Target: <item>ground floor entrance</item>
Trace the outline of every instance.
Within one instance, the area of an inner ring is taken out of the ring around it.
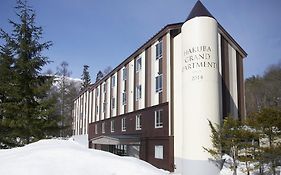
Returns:
[[[110,152],[117,155],[122,156],[128,156],[138,158],[140,158],[140,145],[125,145],[121,144],[115,145],[96,144],[95,144],[93,148],[105,151]]]
[[[120,136],[101,136],[91,139],[89,144],[90,148],[92,148],[110,152],[122,156],[129,156],[141,159],[148,162],[157,167],[165,170],[174,171],[174,163],[173,148],[174,150],[173,143],[173,137],[152,137],[154,138],[146,137],[142,137],[126,135]]]

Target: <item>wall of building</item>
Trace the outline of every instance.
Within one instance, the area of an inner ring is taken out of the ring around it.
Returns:
[[[89,124],[89,139],[90,141],[95,138],[102,136],[116,137],[117,138],[121,136],[132,136],[137,137],[141,140],[140,147],[140,158],[158,167],[172,171],[174,163],[173,156],[173,136],[168,136],[169,130],[169,107],[168,103],[163,103],[158,105],[146,108],[112,118],[109,118],[104,120]],[[157,110],[162,110],[163,127],[159,128],[155,128],[155,111],[159,111]],[[155,145],[163,145],[164,149],[163,159],[156,159],[154,156]],[[136,127],[136,116],[141,115],[141,128],[139,131]],[[122,130],[122,119],[125,119],[126,123],[126,131]],[[111,123],[114,119],[114,132],[111,131]],[[100,147],[94,145],[90,143],[91,147]],[[102,130],[102,125],[104,125],[104,133]]]
[[[241,56],[241,52],[229,38],[218,28],[218,48],[219,66],[218,70],[221,77],[219,81],[222,86],[219,87],[222,93],[222,97],[221,102],[223,114],[221,118],[228,116],[231,116],[237,118],[243,118],[245,113],[244,96],[243,63],[243,57]],[[173,53],[173,65],[173,72],[171,73],[172,77],[171,81],[173,82],[171,90],[173,95],[171,97],[171,104],[173,108],[173,112],[171,115],[177,117],[173,117],[174,123],[174,151],[176,171],[178,172],[182,172],[183,165],[182,159],[183,151],[182,153],[183,137],[183,126],[183,117],[188,117],[187,113],[182,113],[184,106],[182,106],[183,97],[182,94],[183,91],[181,83],[182,83],[182,63],[181,59],[182,55],[182,33],[180,33],[174,37],[171,44],[173,46],[173,50],[171,49]]]
[[[75,135],[89,134],[89,139],[105,135],[109,136],[124,135],[136,135],[141,138],[140,153],[141,159],[145,160],[159,167],[170,170],[176,169],[180,173],[182,167],[181,162],[178,158],[182,156],[183,134],[183,118],[182,93],[183,91],[181,83],[182,76],[182,67],[181,54],[182,42],[181,25],[176,24],[171,30],[165,29],[156,35],[147,43],[139,49],[104,78],[80,94],[74,101],[74,107],[73,112],[74,122],[73,126]],[[231,115],[236,118],[243,117],[245,112],[243,73],[243,54],[237,45],[220,27],[218,30],[218,49],[220,81],[222,96],[222,104],[223,116]],[[165,108],[164,127],[161,129],[155,129],[154,125],[155,121],[153,110],[162,106]],[[153,158],[154,154],[154,147],[157,143],[165,146],[164,153],[168,156],[161,160]],[[135,115],[142,112],[146,123],[140,131],[135,129]],[[162,75],[163,89],[156,93],[156,77]],[[156,59],[156,45],[161,42],[162,44],[162,55],[161,59]],[[121,131],[121,119],[126,117],[126,131]],[[110,120],[115,120],[116,128],[114,132],[110,132]],[[141,98],[137,98],[137,86],[141,85]],[[137,71],[137,60],[141,58],[141,69]],[[123,69],[127,69],[127,77],[123,81]],[[101,123],[105,123],[105,133],[101,133]],[[126,103],[123,105],[123,93],[126,93]],[[112,82],[113,76],[115,80],[114,86]],[[97,125],[97,134],[94,132]],[[96,145],[97,148],[102,146]]]
[[[245,103],[244,90],[243,67],[243,59],[238,50],[234,48],[233,43],[226,38],[221,33],[219,36],[220,45],[221,63],[222,86],[223,100],[222,98],[223,112],[223,117],[231,116],[235,118],[245,118]]]
[[[172,42],[173,42],[174,49],[173,56],[173,62],[174,68],[172,74],[173,82],[175,83],[176,81],[177,85],[172,85],[173,87],[173,96],[171,97],[173,100],[173,113],[172,115],[177,117],[174,117],[174,128],[174,153],[176,169],[176,172],[182,172],[182,167],[183,169],[182,163],[181,156],[182,158],[183,132],[183,126],[182,124],[183,120],[182,109],[183,111],[182,100],[182,70],[182,63],[180,57],[181,59],[182,47],[181,34],[178,34],[178,35],[174,37]]]
[[[167,50],[169,46],[170,37],[168,33],[154,41],[151,45],[142,51],[137,55],[132,57],[126,62],[118,66],[119,67],[106,78],[95,84],[79,96],[74,102],[75,103],[74,116],[76,122],[74,126],[75,134],[87,133],[88,129],[87,126],[89,123],[98,121],[121,115],[141,109],[167,102],[170,97],[168,98],[170,86],[168,76],[170,76],[169,70],[169,51]],[[156,77],[162,74],[162,89],[158,93],[155,89],[156,85]],[[162,57],[156,60],[156,45],[162,42]],[[137,59],[141,59],[141,70],[136,70],[136,63]],[[137,99],[137,86],[141,86],[141,97]],[[111,82],[113,75],[115,78],[115,86],[111,87]],[[126,102],[123,104],[123,96],[126,96]],[[112,100],[114,97],[114,108],[112,108]],[[78,131],[81,127],[82,132]],[[81,118],[79,122],[77,117]],[[126,77],[125,73],[124,69],[126,69]]]

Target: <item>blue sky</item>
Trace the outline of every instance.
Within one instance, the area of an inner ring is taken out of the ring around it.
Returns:
[[[80,78],[82,73],[83,65],[86,64],[90,66],[90,73],[93,81],[98,70],[102,70],[109,66],[113,68],[119,64],[158,31],[167,24],[181,22],[185,20],[196,1],[197,0],[98,0],[28,0],[29,4],[35,9],[37,17],[37,24],[43,27],[44,31],[44,40],[51,40],[55,44],[45,53],[53,62],[44,68],[56,71],[57,66],[63,61],[67,61],[72,72],[71,77]],[[276,0],[202,0],[203,3],[218,21],[233,37],[241,46],[248,53],[248,57],[244,61],[244,73],[245,77],[258,74],[262,74],[269,65],[277,63],[281,61],[281,0]],[[0,27],[9,32],[11,28],[8,23],[8,19],[16,20],[14,7],[17,0],[0,0]]]

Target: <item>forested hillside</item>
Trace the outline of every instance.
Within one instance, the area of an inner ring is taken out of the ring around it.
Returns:
[[[271,66],[265,71],[264,75],[258,76],[260,75],[253,76],[245,80],[245,87],[246,105],[247,113],[248,115],[261,109],[267,107],[276,107],[280,109],[281,109],[281,62],[278,62],[280,63]]]

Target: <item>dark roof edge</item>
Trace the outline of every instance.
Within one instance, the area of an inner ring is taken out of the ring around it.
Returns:
[[[153,43],[150,43],[156,39],[154,38],[158,38],[163,35],[169,30],[178,28],[182,26],[184,22],[179,22],[181,23],[177,23],[169,24],[164,27],[154,35],[147,41],[142,45],[134,52],[129,56],[122,62],[118,65],[109,73],[100,80],[92,84],[88,87],[82,91],[78,92],[80,93],[72,100],[74,101],[84,93],[85,91],[90,90],[94,88],[109,77],[113,75],[121,66],[127,64],[125,63],[129,62],[143,50],[150,46]],[[218,21],[218,27],[222,32],[222,33],[226,35],[226,39],[227,37],[237,48],[238,50],[242,55],[244,59],[248,55],[242,48],[231,36],[220,24]]]
[[[131,61],[135,56],[139,55],[142,50],[147,48],[148,47],[152,44],[151,42],[163,35],[169,30],[174,29],[173,27],[178,28],[176,27],[181,27],[183,24],[183,22],[180,23],[177,23],[169,24],[164,27],[158,32],[154,35],[147,41],[142,45],[134,52],[129,56],[122,62],[117,66],[109,73],[104,77],[96,83],[94,83],[94,85],[99,83],[100,82],[105,81],[103,80],[110,76],[111,76],[113,72],[117,72],[115,71],[121,66],[126,64],[126,63]]]
[[[73,99],[75,100],[76,99],[82,94],[86,91],[89,90],[93,85],[94,87],[94,84],[90,84],[87,88],[84,89],[79,91],[79,94]]]
[[[226,39],[229,39],[237,48],[240,53],[241,51],[241,53],[243,57],[243,58],[247,57],[248,54],[247,53],[233,38],[220,24],[218,21],[218,27],[222,32],[222,33],[226,35]]]

